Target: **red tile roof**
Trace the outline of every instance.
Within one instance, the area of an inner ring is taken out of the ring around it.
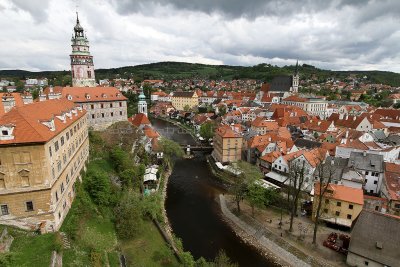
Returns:
[[[127,99],[117,88],[113,87],[64,87],[62,90],[62,96],[67,99],[69,95],[73,98],[70,100],[76,103],[93,102],[117,101],[126,101]]]
[[[139,127],[141,125],[151,125],[150,121],[149,120],[146,115],[142,113],[137,113],[139,114],[136,114],[130,118],[128,118],[128,121],[132,123],[134,126]]]
[[[86,111],[80,108],[76,108],[73,102],[64,99],[62,100],[50,100],[42,102],[38,102],[16,108],[14,108],[0,118],[0,125],[11,125],[15,127],[13,133],[14,139],[10,140],[4,140],[0,141],[0,145],[18,143],[25,143],[46,142],[50,140],[86,114]],[[54,120],[55,131],[51,131],[43,122],[48,122]],[[64,115],[72,110],[76,110],[76,116],[73,112],[71,117]],[[61,118],[55,116],[65,116],[65,122],[63,122]]]
[[[218,127],[215,133],[223,138],[239,138],[241,137],[240,134],[237,133],[231,129],[229,125],[223,125],[219,127]]]
[[[324,197],[326,198],[338,200],[362,205],[364,204],[364,199],[363,190],[358,188],[346,187],[348,186],[334,184],[330,184],[327,188],[333,191],[332,195],[326,192],[325,193]],[[320,184],[316,182],[314,193],[315,191],[315,195],[319,195],[319,188]]]

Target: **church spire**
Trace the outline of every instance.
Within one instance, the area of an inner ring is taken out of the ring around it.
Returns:
[[[295,75],[298,75],[298,61],[297,59],[295,70]]]

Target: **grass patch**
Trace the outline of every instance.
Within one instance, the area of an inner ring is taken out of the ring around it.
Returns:
[[[34,267],[49,266],[50,264],[52,251],[55,249],[55,235],[53,234],[35,235],[32,233],[21,231],[18,230],[14,231],[8,228],[11,235],[15,238],[11,246],[10,252],[12,253],[12,258],[10,266],[25,266]]]
[[[168,246],[164,240],[156,227],[152,222],[148,220],[144,220],[143,225],[141,231],[135,239],[129,240],[121,240],[121,248],[123,253],[127,259],[128,266],[180,266],[176,259],[171,250]]]

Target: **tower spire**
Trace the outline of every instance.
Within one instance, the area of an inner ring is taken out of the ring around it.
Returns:
[[[298,61],[297,59],[295,70],[295,75],[298,75]]]

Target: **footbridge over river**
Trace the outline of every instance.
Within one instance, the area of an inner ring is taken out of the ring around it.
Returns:
[[[186,152],[197,151],[212,152],[213,148],[213,146],[205,145],[192,145],[180,144],[180,145]]]

